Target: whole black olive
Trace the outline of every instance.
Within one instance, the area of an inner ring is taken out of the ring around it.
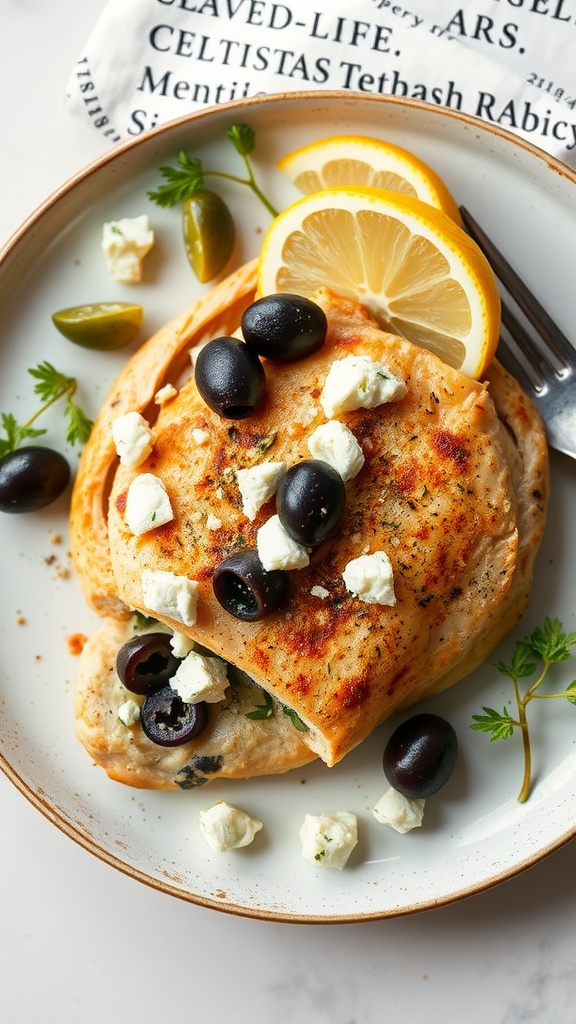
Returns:
[[[118,676],[125,687],[132,692],[143,695],[165,686],[178,669],[179,661],[172,652],[169,634],[154,632],[135,636],[124,644],[117,655],[116,668]]]
[[[9,453],[0,459],[0,511],[8,513],[23,513],[37,510],[56,500],[65,491],[70,479],[70,467],[65,458],[58,452],[49,448],[40,446],[26,446]]]
[[[160,689],[155,690],[147,696],[141,708],[140,719],[143,731],[151,741],[161,746],[172,747],[182,745],[197,736],[203,729],[207,721],[206,704],[202,702],[191,704],[185,703],[174,689],[168,685]]]
[[[219,337],[207,343],[198,354],[195,365],[195,381],[202,398],[213,411],[228,419],[239,419],[247,417],[255,411],[263,399],[266,381],[263,367],[256,353],[242,341],[229,337]]]
[[[457,759],[458,745],[456,733],[451,724],[440,716],[428,713],[420,713],[403,722],[393,733],[385,747],[383,762],[384,772],[390,785],[405,796],[412,799],[425,798],[437,792],[448,780],[453,771]]]
[[[260,355],[278,361],[289,361],[301,358],[318,350],[325,341],[327,329],[327,319],[323,309],[310,299],[290,293],[279,293],[262,297],[250,305],[243,314],[241,321],[242,332],[246,343]]]
[[[280,482],[276,495],[277,511],[281,524],[289,535],[300,544],[307,546],[316,546],[322,543],[339,524],[344,514],[346,497],[345,486],[339,473],[332,466],[321,460],[311,459],[300,462],[289,468]]]
[[[282,570],[265,570],[254,548],[234,553],[226,558],[216,569],[213,576],[213,588],[216,598],[224,609],[237,618],[246,621],[255,621],[263,618],[276,610],[284,601],[288,592],[288,574]]]

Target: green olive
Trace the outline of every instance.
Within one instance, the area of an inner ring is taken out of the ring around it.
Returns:
[[[141,329],[143,318],[143,307],[129,303],[115,302],[105,302],[71,307],[55,312],[52,316],[52,321],[60,333],[69,340],[86,348],[102,350],[113,350],[126,346],[135,339]]]
[[[235,241],[235,226],[229,208],[219,195],[209,190],[204,189],[195,192],[183,202],[183,227],[184,239],[188,260],[199,282],[205,283],[215,278],[225,267],[231,255]]]

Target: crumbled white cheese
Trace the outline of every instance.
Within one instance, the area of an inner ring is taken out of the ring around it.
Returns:
[[[306,814],[299,835],[302,847],[302,858],[317,866],[343,869],[358,841],[356,816],[350,812],[344,811],[314,815]]]
[[[138,721],[140,717],[140,707],[133,699],[129,699],[120,705],[117,712],[117,716],[120,722],[127,727],[130,727]]]
[[[145,569],[142,574],[143,601],[146,608],[151,611],[187,625],[193,625],[196,621],[196,616],[198,596],[198,583],[184,576],[179,576],[170,572],[162,570],[153,571]]]
[[[314,585],[310,590],[310,594],[315,597],[322,599],[328,598],[330,592],[325,587],[318,585]]]
[[[173,520],[174,516],[167,490],[162,480],[152,473],[143,473],[134,478],[129,487],[126,498],[125,516],[128,527],[133,535],[139,536]]]
[[[207,443],[209,439],[209,432],[201,428],[193,428],[191,432],[194,440],[197,445],[201,446]]]
[[[173,399],[178,394],[178,390],[169,382],[156,392],[154,399],[155,404],[162,405]]]
[[[170,639],[170,647],[175,657],[182,659],[186,657],[194,647],[194,641],[181,632],[175,631]]]
[[[343,423],[337,420],[330,420],[316,428],[308,439],[308,447],[313,457],[326,462],[336,470],[345,482],[355,477],[365,463],[364,454],[360,445],[351,430]]]
[[[206,525],[209,531],[214,531],[220,529],[222,526],[222,520],[213,514],[212,513],[208,513],[206,521]]]
[[[207,810],[200,812],[199,817],[200,830],[206,841],[212,849],[218,852],[225,852],[249,845],[253,840],[256,833],[262,829],[262,822],[252,818],[243,811],[228,804],[224,801],[220,801]]]
[[[249,520],[253,521],[260,508],[273,497],[286,470],[286,463],[266,461],[255,466],[237,470],[237,480],[242,500],[243,511]]]
[[[209,703],[216,703],[224,699],[225,691],[228,685],[226,662],[219,658],[206,656],[192,650],[181,662],[170,681],[170,685],[179,695],[184,702],[190,704],[205,701]]]
[[[398,400],[404,397],[408,390],[404,382],[391,373],[389,369],[381,363],[366,356],[351,354],[331,364],[321,395],[320,402],[327,418],[331,418],[339,413],[362,408],[372,409],[384,403]]]
[[[384,794],[373,809],[373,814],[378,821],[391,827],[396,831],[403,834],[414,828],[421,827],[424,813],[425,799],[412,799],[407,797],[390,787]]]
[[[376,551],[370,554],[365,554],[348,562],[342,574],[347,590],[364,603],[393,606],[396,602],[393,577],[393,569],[387,554],[383,551]]]
[[[138,411],[130,411],[114,419],[111,425],[111,431],[116,451],[122,465],[131,468],[136,468],[146,460],[153,448],[153,436],[148,422]]]
[[[258,555],[263,566],[266,570],[303,568],[309,564],[309,555],[306,548],[291,538],[280,522],[278,515],[274,515],[263,524],[257,532],[257,547]]]
[[[103,223],[102,249],[106,256],[107,266],[112,278],[116,281],[129,284],[141,281],[143,260],[154,244],[155,239],[148,214],[132,218],[124,218],[119,220]]]

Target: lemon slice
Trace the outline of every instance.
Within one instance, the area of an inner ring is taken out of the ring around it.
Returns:
[[[456,201],[443,181],[435,171],[411,152],[388,142],[365,136],[343,135],[323,139],[294,151],[280,160],[277,165],[290,179],[302,193],[307,194],[342,185],[383,188],[418,198],[441,210],[460,223],[460,215]]]
[[[141,328],[143,320],[143,306],[122,302],[104,302],[65,308],[52,314],[52,321],[60,333],[69,340],[83,347],[102,350],[113,350],[127,345],[135,339]]]
[[[291,292],[309,296],[322,286],[361,302],[384,328],[437,354],[447,363],[472,377],[481,377],[493,355],[499,338],[500,302],[495,276],[480,249],[448,215],[417,199],[385,190],[342,187],[314,193],[296,201],[273,221],[265,237],[258,264],[258,293]]]

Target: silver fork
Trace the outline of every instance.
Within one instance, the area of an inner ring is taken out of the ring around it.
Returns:
[[[460,207],[463,225],[485,254],[499,280],[533,327],[537,335],[534,339],[502,297],[502,322],[523,358],[521,362],[508,341],[501,336],[497,352],[498,358],[535,402],[545,425],[549,446],[576,459],[576,350],[560,329],[465,207]]]

